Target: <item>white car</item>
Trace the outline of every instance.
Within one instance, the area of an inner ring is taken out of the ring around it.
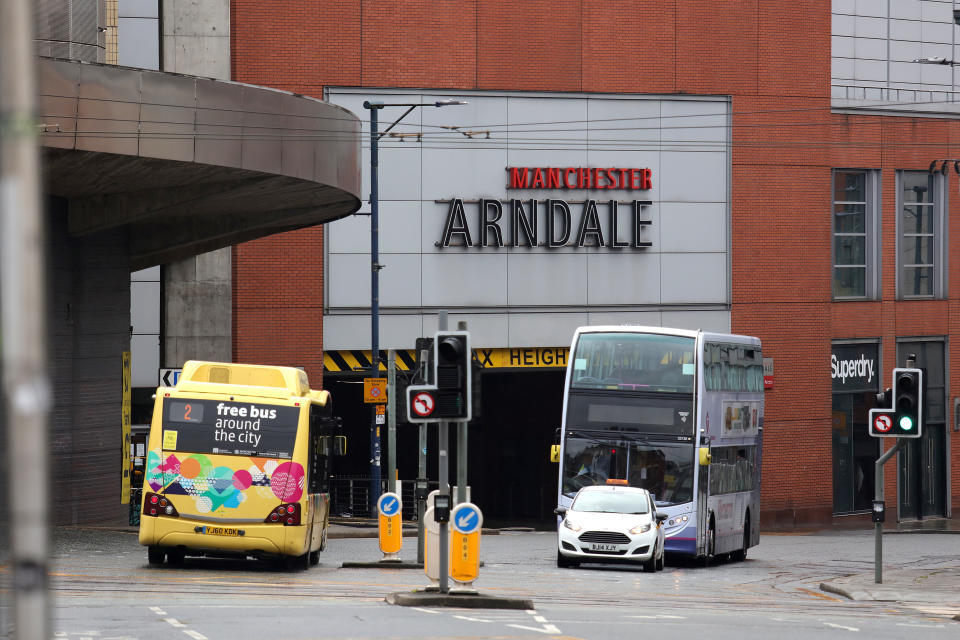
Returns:
[[[642,564],[645,571],[652,572],[664,569],[664,534],[661,524],[666,516],[657,512],[652,497],[646,489],[614,485],[594,485],[580,489],[569,508],[557,507],[556,512],[562,519],[558,526],[558,567],[576,567],[582,562],[637,562]]]

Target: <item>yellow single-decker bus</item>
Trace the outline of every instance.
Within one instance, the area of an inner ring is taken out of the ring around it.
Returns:
[[[332,417],[332,401],[327,391],[311,390],[304,371],[290,367],[187,361],[176,387],[158,387],[150,431],[139,534],[140,544],[147,546],[150,564],[181,563],[186,555],[281,558],[291,567],[306,567],[319,562],[319,552],[325,548],[330,512],[329,484],[331,457],[345,452],[345,437],[336,434],[338,421]]]

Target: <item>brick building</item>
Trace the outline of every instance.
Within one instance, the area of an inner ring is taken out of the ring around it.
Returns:
[[[416,338],[432,335],[440,307],[469,322],[477,347],[516,351],[564,348],[576,324],[623,321],[720,330],[759,336],[773,365],[773,384],[766,394],[762,524],[788,527],[864,516],[873,494],[873,465],[882,445],[866,434],[866,411],[910,353],[927,370],[926,434],[886,467],[887,508],[901,519],[950,516],[960,505],[960,445],[957,429],[960,299],[957,205],[949,196],[960,182],[954,159],[960,157],[960,111],[954,65],[916,62],[928,56],[954,60],[958,30],[955,3],[941,1],[812,3],[744,1],[609,0],[330,1],[232,1],[232,79],[332,100],[367,118],[361,100],[465,98],[468,109],[421,109],[384,145],[382,217],[411,215],[409,224],[387,228],[383,348],[412,349]],[[321,376],[320,333],[328,362],[325,377],[356,436],[366,429],[349,357],[367,349],[369,261],[364,269],[366,218],[256,240],[234,248],[233,355],[237,361],[277,360],[305,367],[312,380]],[[543,254],[501,247],[499,253],[438,248],[442,216],[457,196],[511,198],[500,179],[507,166],[600,166],[618,152],[625,166],[654,166],[651,212],[658,233],[652,252],[606,252],[585,247],[589,263],[572,249]],[[503,518],[549,517],[556,477],[545,455],[559,421],[562,370],[554,365],[517,369],[503,364],[484,374],[484,401],[477,446],[471,446],[471,483],[486,498],[511,492]],[[579,283],[580,267],[589,264],[627,282],[620,290],[589,279]],[[524,467],[523,475],[494,482],[482,477],[480,467]],[[397,174],[411,165],[418,192],[405,196]],[[503,279],[504,295],[484,294],[484,274]],[[589,133],[603,130],[605,121],[620,123],[593,148]],[[477,280],[437,280],[435,271],[477,275]],[[443,126],[455,126],[456,144],[437,140]],[[301,285],[323,271],[326,291]],[[559,153],[580,155],[551,162],[551,143]],[[413,227],[422,230],[405,246],[403,233]],[[660,284],[648,297],[644,281]],[[459,181],[465,173],[485,183]],[[719,240],[709,238],[719,220]]]

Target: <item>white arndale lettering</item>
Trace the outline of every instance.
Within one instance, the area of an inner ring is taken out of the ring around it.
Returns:
[[[221,402],[217,406],[217,420],[214,426],[214,441],[219,442],[231,442],[241,444],[249,444],[256,448],[261,438],[261,434],[257,433],[261,426],[261,419],[276,419],[276,409],[268,409],[254,405],[248,407],[238,406],[226,406]],[[235,417],[220,417],[222,416],[237,416]]]
[[[865,354],[861,354],[860,359],[839,360],[836,355],[831,355],[831,365],[832,379],[840,378],[845,383],[847,377],[867,378],[867,383],[871,383],[874,373],[874,360],[866,358]]]

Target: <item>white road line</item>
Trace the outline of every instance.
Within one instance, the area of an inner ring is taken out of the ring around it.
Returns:
[[[459,615],[455,615],[452,617],[459,619],[468,621],[485,622],[490,622],[490,620],[483,619],[465,616]]]
[[[832,623],[826,622],[824,624],[829,627],[841,629],[850,631],[855,632],[860,632],[859,628],[851,627]]]
[[[936,628],[944,628],[947,626],[943,624],[931,624],[909,623],[897,623],[896,626],[908,627],[925,628],[929,629]]]
[[[150,610],[157,614],[158,615],[162,616],[166,616],[167,615],[165,611],[158,607],[150,607]]]
[[[209,640],[204,635],[196,631],[188,629],[184,629],[184,633],[196,640]]]
[[[547,624],[541,628],[515,624],[508,624],[507,626],[523,630],[534,631],[554,635],[559,635],[561,632],[557,627],[551,624]]]
[[[415,608],[412,609],[426,613],[434,614],[438,614],[439,612],[438,611],[434,611],[429,609],[413,607]]]
[[[554,635],[558,635],[561,633],[558,627],[547,622],[545,617],[538,615],[535,610],[527,610],[525,611],[533,617],[534,621],[543,624],[543,627],[534,627],[516,624],[507,624],[506,626],[519,629],[539,632]]]
[[[174,618],[168,617],[163,620],[175,628],[183,628],[187,626]]]

